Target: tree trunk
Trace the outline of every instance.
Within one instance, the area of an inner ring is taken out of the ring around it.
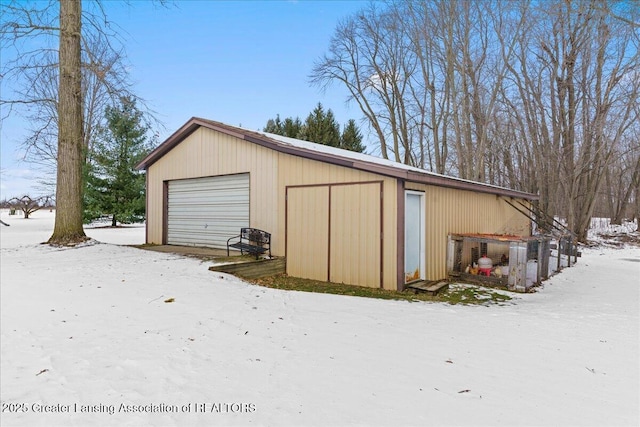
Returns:
[[[81,0],[60,0],[60,37],[59,60],[60,74],[58,108],[58,152],[56,197],[57,209],[53,234],[49,240],[50,244],[70,245],[87,239],[83,230],[82,193],[83,139],[83,109],[81,63]]]
[[[634,188],[637,188],[640,184],[640,156],[639,155],[635,165],[633,176],[630,183],[623,195],[618,201],[619,202],[616,210],[614,214],[611,219],[611,224],[616,224],[620,225],[625,217],[628,205],[630,200],[633,193]]]
[[[636,186],[634,191],[635,195],[634,200],[635,198],[635,206],[633,216],[633,220],[635,220],[639,228],[640,226],[640,180],[636,181]]]

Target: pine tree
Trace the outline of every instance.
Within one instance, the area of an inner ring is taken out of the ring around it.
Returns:
[[[282,135],[292,138],[299,138],[303,126],[301,121],[297,116],[295,119],[291,118],[285,118],[283,125],[283,131]]]
[[[268,120],[266,125],[263,129],[264,132],[266,132],[279,135],[283,135],[283,125],[278,114],[275,119],[270,119]]]
[[[113,227],[118,223],[140,222],[144,220],[145,210],[145,181],[144,174],[136,170],[135,166],[147,155],[150,149],[147,136],[148,126],[144,124],[142,113],[137,109],[132,99],[122,99],[120,107],[107,107],[105,114],[108,126],[101,130],[99,140],[95,142],[93,152],[89,154],[86,171],[85,211],[84,220],[88,221],[106,215],[110,215]]]
[[[362,136],[355,122],[352,118],[344,128],[343,133],[340,135],[340,127],[335,118],[331,109],[325,110],[321,103],[318,103],[315,109],[309,114],[304,123],[298,117],[294,118],[288,117],[283,122],[278,114],[275,119],[269,119],[266,125],[263,129],[264,132],[295,138],[358,152],[363,152],[365,148],[362,144]]]
[[[334,117],[333,113],[330,109],[325,112],[321,102],[315,108],[309,115],[305,121],[300,134],[301,139],[325,145],[336,147],[340,147],[340,133],[339,126]]]
[[[269,119],[266,126],[263,129],[264,132],[280,135],[292,138],[299,138],[301,129],[302,129],[302,124],[301,120],[297,117],[294,119],[289,117],[282,122],[279,115],[277,115],[275,119]]]
[[[363,138],[354,120],[350,119],[345,127],[344,127],[341,138],[340,148],[346,149],[351,151],[360,152],[364,152],[366,147],[362,145],[362,140]]]

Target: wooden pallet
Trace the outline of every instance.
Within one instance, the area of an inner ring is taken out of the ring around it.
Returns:
[[[286,261],[284,257],[279,258],[265,259],[254,261],[216,265],[209,267],[210,271],[224,272],[248,279],[252,279],[280,274],[285,272],[286,268]]]
[[[440,292],[448,289],[449,283],[446,281],[423,281],[410,284],[407,287],[417,293],[419,292],[434,296]]]

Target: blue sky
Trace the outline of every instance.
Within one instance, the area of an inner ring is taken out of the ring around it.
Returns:
[[[129,6],[121,2],[103,1],[108,18],[121,28],[120,33],[125,42],[136,93],[146,100],[167,128],[159,132],[162,141],[194,115],[252,129],[261,129],[269,118],[299,116],[304,119],[319,101],[326,108],[331,108],[341,126],[352,118],[358,120],[362,117],[356,106],[345,104],[347,93],[343,87],[334,85],[325,92],[309,84],[308,78],[314,63],[328,48],[330,40],[339,21],[366,6],[366,1],[194,1],[177,0],[164,9],[153,2],[133,0]],[[15,114],[3,122],[0,130],[1,158],[0,198],[41,192],[36,184],[38,173],[32,166],[20,161],[19,143],[24,137],[24,121]],[[10,91],[10,82],[4,81],[1,86]]]

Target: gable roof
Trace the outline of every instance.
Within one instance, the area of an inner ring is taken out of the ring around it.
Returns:
[[[506,188],[438,174],[415,167],[365,154],[268,133],[257,131],[253,131],[202,118],[193,117],[156,148],[137,165],[137,169],[147,169],[190,135],[201,127],[216,131],[283,153],[346,167],[401,179],[408,181],[453,188],[532,200],[537,200],[540,196]]]

